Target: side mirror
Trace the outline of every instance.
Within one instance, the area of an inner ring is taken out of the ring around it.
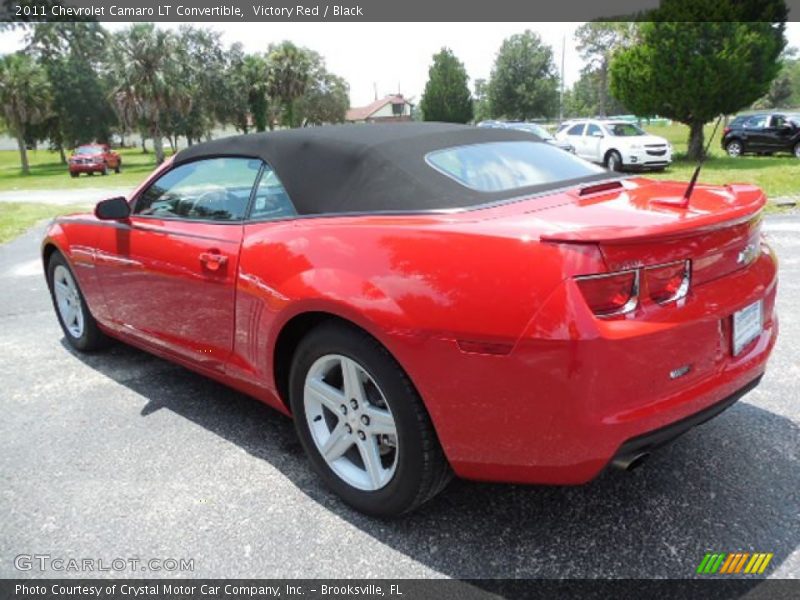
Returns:
[[[130,217],[130,207],[125,197],[120,196],[102,200],[96,205],[94,213],[97,218],[101,220],[121,220]]]

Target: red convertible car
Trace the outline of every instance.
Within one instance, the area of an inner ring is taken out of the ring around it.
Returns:
[[[93,351],[113,336],[239,389],[295,418],[296,430],[315,470],[338,495],[362,512],[386,516],[407,512],[437,494],[454,474],[471,480],[580,485],[609,467],[632,468],[659,446],[729,406],[759,382],[776,339],[776,258],[760,234],[764,193],[750,185],[697,186],[685,202],[685,184],[619,176],[518,131],[438,124],[396,124],[328,127],[232,137],[192,146],[158,168],[130,197],[102,200],[93,213],[58,218],[49,228],[41,249],[53,302],[67,341],[78,351]]]

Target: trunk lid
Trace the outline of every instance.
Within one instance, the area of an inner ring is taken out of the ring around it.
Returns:
[[[495,234],[525,238],[538,236],[541,241],[575,247],[591,245],[600,249],[607,271],[617,271],[692,259],[692,285],[718,278],[748,265],[761,251],[760,238],[761,210],[767,201],[763,192],[755,186],[738,184],[724,186],[696,185],[687,206],[682,201],[688,183],[631,178],[622,180],[613,180],[567,191],[500,205],[481,212],[482,228]],[[467,212],[461,218],[475,217],[477,213]]]

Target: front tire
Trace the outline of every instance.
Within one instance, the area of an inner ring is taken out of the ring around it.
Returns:
[[[433,497],[445,487],[452,475],[428,414],[412,383],[401,367],[379,342],[361,330],[344,324],[331,322],[312,330],[300,343],[295,354],[290,376],[290,400],[297,433],[313,467],[329,488],[357,510],[374,516],[393,517],[412,510]]]
[[[800,142],[799,142],[794,146],[793,151],[793,153],[796,158],[800,159]]]
[[[606,156],[606,167],[610,170],[616,172],[621,171],[623,165],[621,156],[618,151],[613,150],[608,152]]]
[[[54,308],[67,342],[75,349],[82,352],[90,352],[106,346],[109,339],[100,330],[96,321],[89,310],[83,295],[73,272],[63,255],[56,251],[52,255],[48,263],[47,274],[47,279]]]

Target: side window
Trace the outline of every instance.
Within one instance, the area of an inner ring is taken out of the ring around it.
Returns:
[[[767,115],[760,115],[750,118],[745,124],[745,128],[756,129],[762,129],[766,127],[767,119]]]
[[[783,128],[786,123],[785,118],[781,115],[773,115],[771,118],[770,128]]]
[[[256,190],[254,202],[250,216],[250,220],[263,220],[297,216],[297,213],[282,184],[275,173],[269,166],[265,165],[263,173]]]
[[[600,134],[602,135],[602,131],[601,131],[600,127],[595,124],[589,124],[584,135],[589,136],[591,136],[599,133]]]
[[[570,135],[579,136],[582,134],[584,128],[584,124],[580,123],[569,128],[566,134],[566,135]]]
[[[134,209],[134,214],[164,218],[196,219],[214,221],[236,221],[244,218],[255,180],[262,164],[260,160],[244,158],[215,158],[188,163],[172,169],[157,180],[139,196]]]

